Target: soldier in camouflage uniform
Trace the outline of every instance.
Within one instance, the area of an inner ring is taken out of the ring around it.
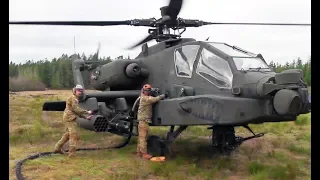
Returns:
[[[86,114],[93,114],[91,113],[93,112],[82,109],[78,106],[78,99],[82,96],[83,92],[83,88],[81,85],[77,85],[73,90],[73,95],[69,97],[66,101],[66,107],[64,111],[63,118],[63,122],[65,126],[65,132],[62,137],[56,144],[54,150],[54,152],[58,153],[63,154],[62,149],[63,145],[69,140],[69,157],[73,155],[75,153],[76,149],[77,141],[79,140],[79,136],[76,129],[77,124],[76,123],[76,118],[79,117],[85,117]],[[88,119],[92,116],[88,116],[86,118]]]
[[[145,159],[149,159],[153,156],[149,154],[147,152],[147,140],[149,128],[149,123],[151,122],[152,114],[152,105],[157,102],[164,98],[165,96],[164,94],[159,96],[155,97],[150,96],[151,86],[152,85],[147,84],[143,86],[140,98],[140,101],[138,111],[138,118],[137,118],[139,123],[138,126],[138,133],[139,133],[138,137],[137,152],[137,156],[141,157]]]

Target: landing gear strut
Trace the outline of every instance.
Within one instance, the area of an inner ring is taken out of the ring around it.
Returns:
[[[152,135],[153,136],[149,136],[147,141],[148,147],[148,153],[152,154],[154,156],[163,156],[167,154],[168,154],[172,155],[171,151],[170,146],[177,138],[188,126],[181,126],[176,130],[174,132],[174,126],[170,126],[170,129],[165,139],[161,139],[160,137]]]
[[[213,126],[208,128],[208,129],[212,129],[212,133],[211,144],[213,149],[217,149],[221,154],[230,155],[233,150],[234,150],[241,145],[244,141],[255,138],[261,137],[265,134],[263,133],[255,134],[250,128],[250,127],[246,125],[247,126],[242,126],[244,127],[250,131],[253,135],[253,136],[246,137],[244,138],[239,136],[235,136],[234,126]]]
[[[244,138],[239,136],[235,136],[235,131],[233,126],[212,126],[207,129],[212,129],[212,133],[211,144],[213,151],[218,150],[221,154],[230,155],[232,151],[241,145],[244,141],[255,138],[262,137],[264,133],[255,134],[250,128],[249,126],[242,126],[250,131],[254,135]],[[172,155],[171,151],[170,146],[177,138],[188,126],[181,126],[174,131],[174,126],[171,126],[169,131],[167,134],[166,138],[161,138],[157,136],[149,136],[147,141],[148,147],[148,152],[154,156],[163,156],[167,154]]]

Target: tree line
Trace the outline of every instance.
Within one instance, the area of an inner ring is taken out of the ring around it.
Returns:
[[[30,60],[24,63],[17,64],[9,61],[9,90],[12,91],[38,90],[53,89],[65,89],[72,88],[74,85],[73,81],[72,64],[70,58],[67,54],[63,54],[60,58],[54,58],[50,61],[46,59],[45,60],[33,61]],[[271,61],[269,64],[270,67],[274,68],[276,72],[280,72],[284,70],[293,68],[298,69],[302,69],[304,73],[304,79],[307,84],[311,86],[311,56],[308,61],[304,63],[300,58],[294,60],[290,63],[288,62],[284,64],[275,63]],[[123,55],[113,59],[110,57],[106,57],[98,58],[98,52],[94,54],[87,56],[85,54],[79,55],[78,53],[78,57],[86,61],[99,61],[99,64],[105,64],[118,59],[124,59]],[[84,71],[82,72],[84,84],[87,89],[92,89],[89,83],[90,75],[88,71]],[[129,59],[131,57],[124,57]]]
[[[282,70],[293,69],[301,69],[303,72],[304,76],[303,80],[310,86],[311,86],[311,57],[309,57],[309,58],[304,64],[301,58],[297,58],[297,59],[292,61],[291,63],[287,62],[283,65],[284,64],[274,63],[272,60],[269,64],[269,67],[273,68],[277,73],[284,71]]]

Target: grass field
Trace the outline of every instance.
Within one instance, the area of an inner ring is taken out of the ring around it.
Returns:
[[[189,179],[223,179],[238,180],[289,179],[310,179],[311,161],[310,139],[311,135],[311,118],[308,114],[299,116],[298,120],[294,122],[264,124],[251,126],[255,132],[266,132],[264,137],[248,141],[241,145],[239,149],[233,153],[231,157],[211,157],[209,151],[204,151],[204,147],[208,147],[210,131],[203,127],[191,127],[184,131],[179,139],[173,144],[172,151],[175,157],[163,163],[146,161],[136,158],[131,152],[135,152],[136,144],[136,138],[134,138],[129,145],[122,149],[117,150],[81,151],[77,152],[75,157],[70,159],[63,155],[55,155],[26,162],[23,167],[23,173],[26,179],[44,179],[48,180],[59,179],[82,180],[121,179],[172,179],[176,180]],[[10,179],[15,179],[15,163],[31,154],[46,151],[52,151],[54,145],[63,133],[63,127],[61,122],[62,112],[41,112],[42,103],[48,100],[63,99],[71,93],[71,91],[45,91],[43,92],[25,92],[10,94],[9,127],[10,142],[9,165]],[[81,129],[81,147],[109,146],[119,143],[122,139],[118,136],[107,134],[97,134]],[[151,128],[151,133],[164,135],[169,128]],[[236,133],[244,135],[250,135],[244,128],[237,128]]]

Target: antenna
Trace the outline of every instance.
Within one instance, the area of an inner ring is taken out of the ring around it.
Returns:
[[[74,53],[76,53],[76,49],[75,36],[74,37]]]

